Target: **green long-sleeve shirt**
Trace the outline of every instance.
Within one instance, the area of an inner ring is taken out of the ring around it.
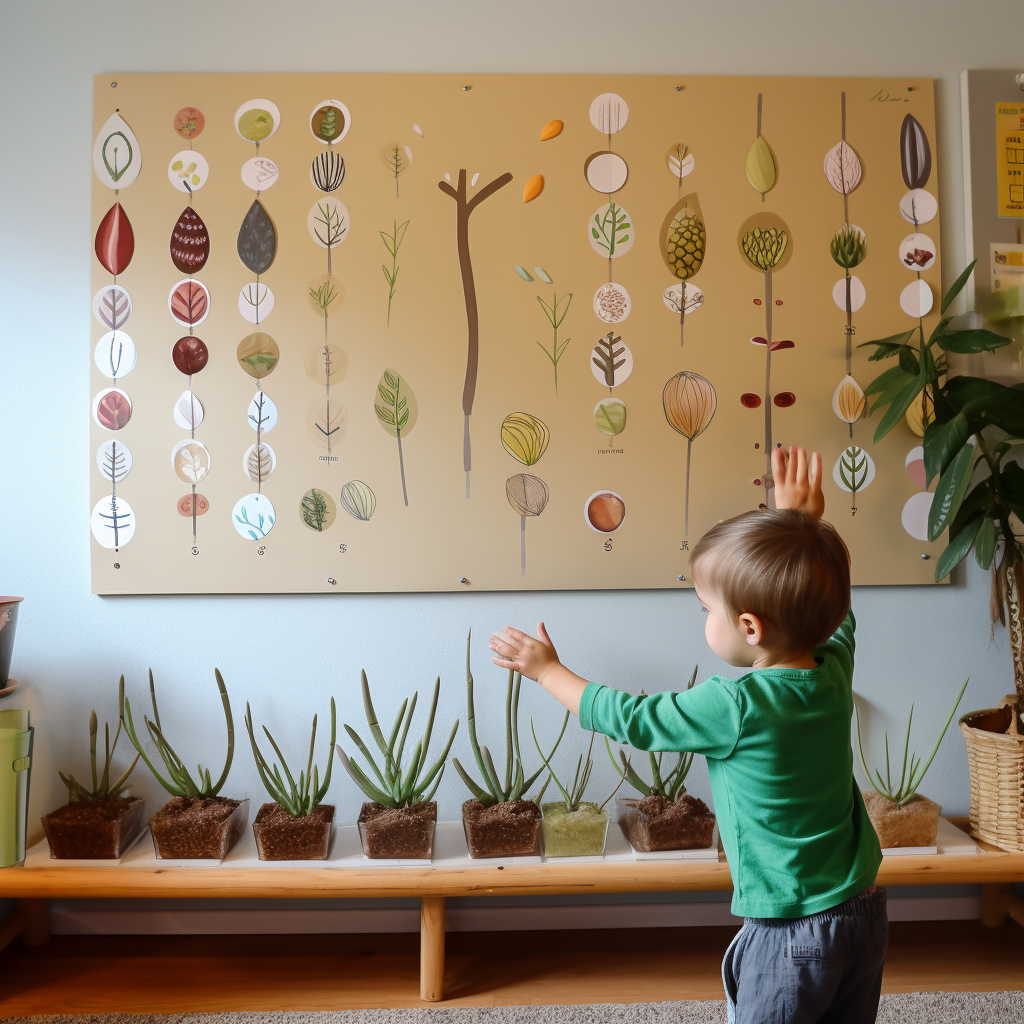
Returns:
[[[854,778],[850,732],[855,619],[851,611],[832,638],[813,652],[819,663],[814,669],[769,669],[752,671],[735,680],[714,676],[687,692],[634,696],[590,681],[583,694],[579,714],[581,725],[643,751],[696,751],[706,756],[720,833],[734,879],[733,913],[739,916],[793,918],[828,910],[873,883],[881,860],[879,844]]]

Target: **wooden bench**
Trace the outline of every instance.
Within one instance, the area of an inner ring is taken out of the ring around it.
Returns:
[[[31,850],[25,866],[0,869],[0,896],[18,899],[17,911],[0,924],[0,949],[20,934],[27,945],[43,945],[48,937],[48,900],[55,898],[336,898],[418,897],[420,901],[420,996],[427,1001],[440,1001],[444,995],[445,899],[450,896],[498,896],[730,890],[733,886],[728,864],[721,852],[717,861],[674,860],[636,861],[614,856],[601,860],[525,864],[481,861],[458,865],[449,857],[427,866],[366,866],[358,858],[346,867],[246,865],[244,850],[218,865],[185,865],[157,861],[148,847],[139,847],[130,865],[50,861],[44,844]],[[1024,881],[1024,856],[979,843],[978,853],[886,856],[878,874],[879,885],[922,885],[976,883],[981,885],[981,922],[996,928],[1011,918],[1024,926],[1024,901],[1011,892],[1010,883]],[[965,819],[951,819],[956,826],[966,831]]]

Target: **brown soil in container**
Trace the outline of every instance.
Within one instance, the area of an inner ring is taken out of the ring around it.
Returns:
[[[50,847],[51,857],[58,859],[117,859],[130,847],[145,825],[144,802],[140,798],[114,797],[102,800],[73,801],[43,817],[42,823]]]
[[[462,810],[464,829],[470,856],[476,858],[519,856],[541,856],[541,812],[534,802],[520,799],[498,803],[485,807],[476,798],[464,802]]]
[[[648,796],[636,801],[629,801],[620,817],[620,827],[633,848],[641,852],[695,849],[705,849],[711,846],[715,824],[715,817],[703,800],[684,794],[673,802],[660,795]]]
[[[422,802],[403,808],[393,809],[375,802],[366,802],[362,806],[358,820],[360,836],[364,854],[370,859],[429,859],[432,851],[433,838],[437,815],[437,804],[433,801],[428,803]]]
[[[942,806],[918,794],[907,804],[901,807],[872,790],[862,793],[868,813],[883,849],[901,847],[927,847],[936,845],[938,820]]]
[[[274,801],[262,805],[253,823],[253,827],[259,858],[266,861],[283,860],[325,860],[328,856],[335,811],[334,805],[319,805],[308,814],[296,819]]]
[[[248,821],[248,800],[239,801],[218,797],[202,798],[177,796],[168,801],[149,821],[150,828],[159,857],[166,859],[223,859],[241,836]]]

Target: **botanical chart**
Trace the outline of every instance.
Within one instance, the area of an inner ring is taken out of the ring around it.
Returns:
[[[862,343],[932,326],[938,314],[940,244],[933,88],[929,80],[629,76],[273,75],[98,75],[94,84],[91,364],[90,542],[95,593],[334,592],[688,588],[691,545],[718,520],[775,503],[769,460],[777,445],[801,444],[823,452],[828,513],[850,547],[855,584],[931,583],[937,546],[925,540],[929,500],[919,442],[932,410],[918,405],[876,446],[869,383],[880,373]]]

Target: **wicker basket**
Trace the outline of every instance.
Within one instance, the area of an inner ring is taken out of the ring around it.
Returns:
[[[1011,852],[1024,852],[1024,736],[1018,733],[1015,714],[1011,719],[1010,732],[998,733],[972,727],[968,721],[987,714],[994,714],[1017,699],[1009,695],[1000,702],[999,708],[969,713],[961,718],[959,723],[966,742],[970,779],[970,821],[972,833],[975,837]]]

